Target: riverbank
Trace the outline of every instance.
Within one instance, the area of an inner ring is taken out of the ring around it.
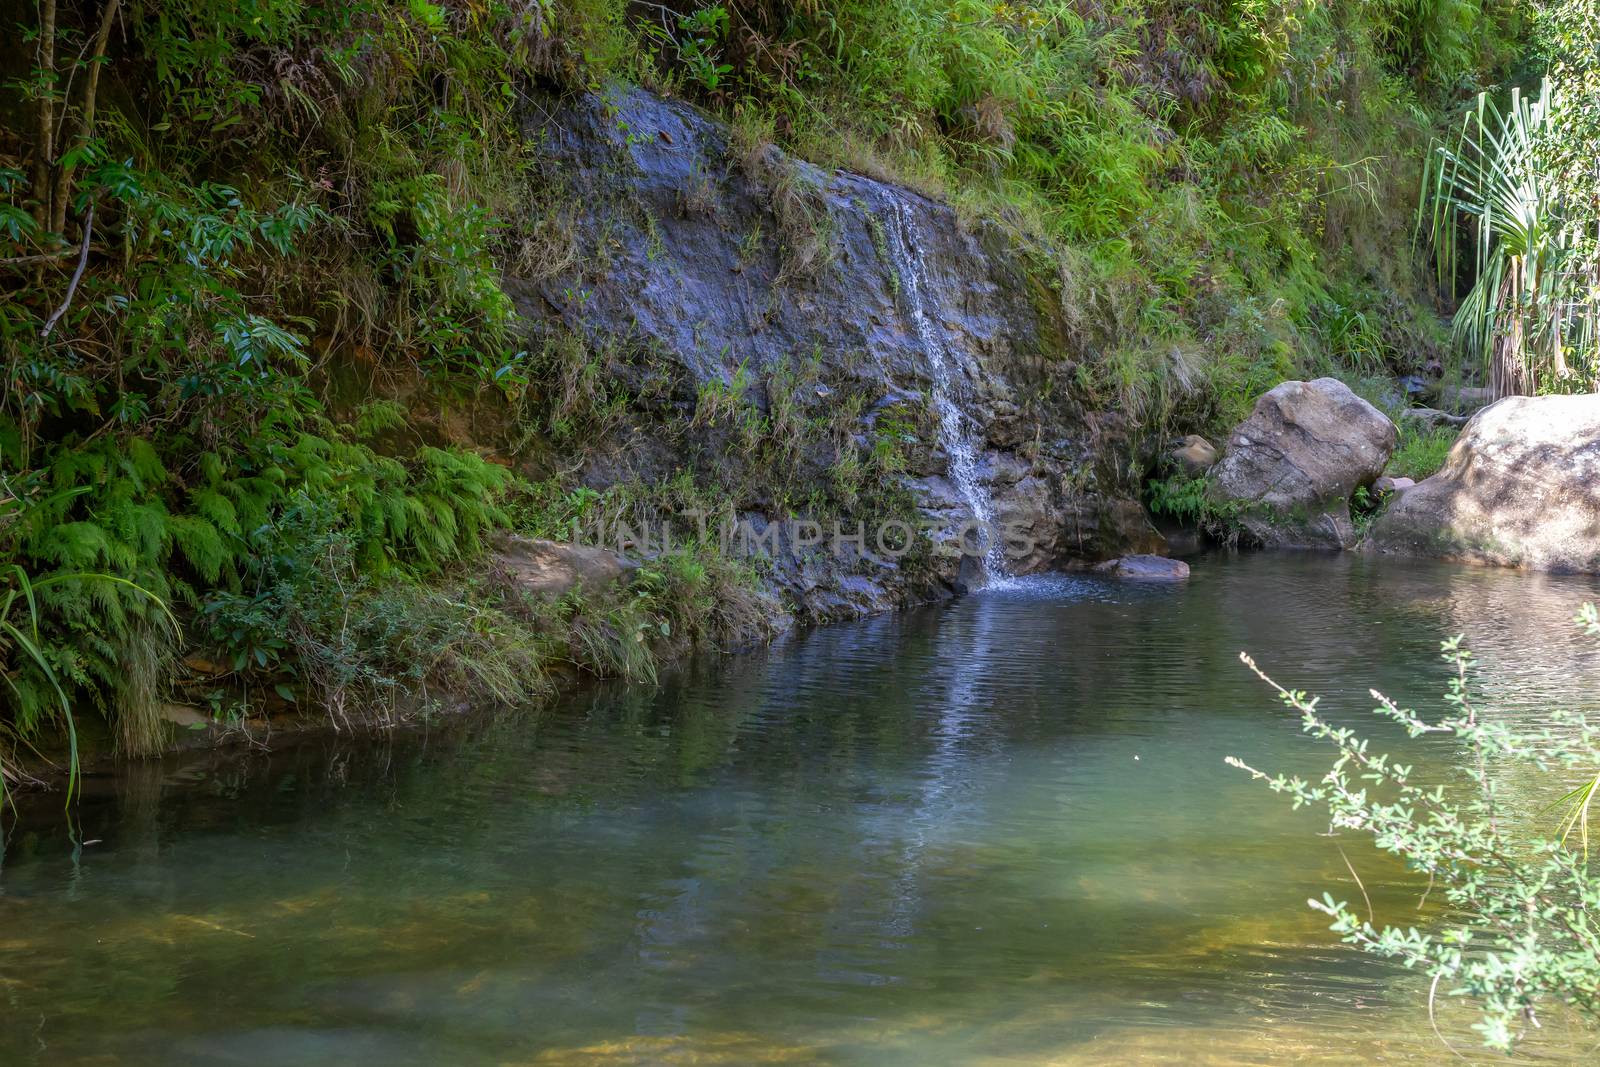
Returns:
[[[338,613],[371,615],[360,624],[389,636],[389,655],[378,660],[363,639],[334,646],[315,640],[306,621],[291,615],[276,620],[284,637],[274,653],[289,665],[315,664],[316,670],[292,670],[266,692],[253,683],[250,657],[228,657],[202,640],[175,667],[167,698],[158,705],[161,727],[139,759],[213,750],[263,751],[321,734],[372,738],[399,730],[431,728],[498,707],[537,717],[538,710],[583,687],[613,680],[651,686],[660,672],[692,656],[743,654],[799,627],[818,626],[960,595],[966,587],[932,579],[891,593],[880,583],[857,578],[845,597],[818,587],[815,576],[836,565],[832,545],[802,545],[774,525],[768,556],[746,554],[747,547],[723,543],[655,544],[647,557],[502,533],[483,557],[427,583],[406,586],[396,601],[394,589],[339,589]],[[76,732],[77,764],[85,782],[118,774],[128,759],[109,723],[84,715]],[[62,790],[71,782],[72,753],[61,738],[57,748],[39,750],[13,764],[13,790]],[[943,565],[953,576],[960,569],[952,558]],[[892,573],[896,563],[885,559],[876,566]],[[204,633],[202,620],[192,619],[189,628]]]

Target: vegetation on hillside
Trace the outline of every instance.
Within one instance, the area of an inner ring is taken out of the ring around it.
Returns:
[[[1240,418],[1262,389],[1304,371],[1366,373],[1421,366],[1443,352],[1435,312],[1422,291],[1412,257],[1412,209],[1428,139],[1473,91],[1499,78],[1516,54],[1520,25],[1515,7],[1455,1],[1393,4],[1219,3],[1009,4],[900,0],[836,5],[729,4],[714,42],[665,16],[636,76],[719,107],[737,121],[760,126],[804,155],[916,185],[974,212],[999,214],[1050,241],[1062,306],[1077,328],[1070,374],[1090,406],[1125,410],[1143,422],[1218,426]],[[709,52],[720,58],[713,85],[697,58]]]
[[[1432,247],[1440,286],[1447,291],[1465,289],[1453,322],[1459,348],[1487,370],[1496,395],[1591,391],[1600,379],[1595,353],[1600,323],[1600,175],[1593,158],[1594,137],[1600,130],[1600,36],[1593,2],[1566,0],[1542,7],[1539,39],[1548,52],[1550,75],[1532,87],[1512,87],[1506,100],[1482,92],[1456,132],[1432,149],[1423,182],[1420,224]]]
[[[527,695],[504,679],[541,676],[518,657],[548,627],[469,590],[461,567],[500,525],[544,528],[571,485],[530,487],[499,460],[418,432],[389,382],[419,383],[416,403],[437,407],[500,404],[524,441],[558,454],[614,406],[584,341],[529,335],[501,285],[498,264],[549,254],[537,239],[551,206],[517,126],[519,102],[532,84],[578,92],[619,78],[687,97],[729,120],[745,141],[776,140],[804,156],[906,182],[1036,236],[1074,334],[1060,373],[1086,406],[1119,410],[1144,427],[1221,425],[1282,377],[1314,369],[1361,375],[1412,367],[1439,353],[1443,338],[1412,255],[1413,214],[1430,137],[1453,129],[1475,93],[1519,74],[1528,39],[1520,7],[1506,0],[1254,0],[983,3],[967,0],[631,4],[616,0],[363,0],[330,6],[297,0],[42,0],[8,6],[0,132],[0,538],[14,623],[28,587],[28,625],[0,637],[0,753],[67,726],[68,708],[101,710],[129,753],[160,743],[159,703],[179,650],[166,611],[225,664],[245,703],[320,680],[319,698],[339,708],[357,678],[362,692],[485,659],[484,639],[521,667],[483,684],[510,699]],[[674,563],[678,592],[650,602],[653,624],[670,604],[705,603],[705,590],[750,582],[690,553]],[[1593,69],[1572,69],[1558,34],[1536,72],[1592,88]],[[1562,189],[1583,189],[1585,157],[1551,156]],[[787,432],[771,421],[748,425],[755,435]],[[857,471],[838,492],[862,492]]]

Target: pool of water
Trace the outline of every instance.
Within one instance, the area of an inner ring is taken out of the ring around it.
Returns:
[[[649,688],[594,688],[541,715],[504,715],[383,743],[319,737],[268,755],[143,763],[89,788],[76,847],[58,820],[30,816],[12,832],[0,878],[0,1064],[1224,1064],[1457,1062],[1430,1027],[1422,979],[1337,946],[1306,897],[1358,897],[1344,856],[1362,877],[1380,921],[1417,922],[1417,883],[1359,839],[1321,836],[1326,826],[1223,764],[1230,754],[1267,769],[1318,772],[1328,759],[1235,658],[1246,649],[1285,683],[1323,693],[1325,708],[1449,779],[1460,759],[1447,743],[1412,744],[1370,716],[1369,686],[1430,709],[1445,680],[1438,640],[1465,630],[1480,658],[1491,713],[1536,721],[1550,707],[1600,703],[1600,653],[1570,625],[1577,605],[1600,594],[1595,581],[1345,556],[1205,556],[1185,586],[1116,585],[1085,577],[1047,578],[924,610],[803,633],[749,656],[696,660]],[[1523,1060],[1590,1060],[1597,1037],[1555,1018]],[[1470,1054],[1470,1012],[1444,1002],[1437,1023]],[[1559,796],[1564,784],[1532,782],[1528,797]]]

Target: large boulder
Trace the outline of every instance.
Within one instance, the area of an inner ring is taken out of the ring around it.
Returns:
[[[1352,548],[1357,540],[1348,510],[1353,491],[1374,481],[1382,472],[1398,440],[1398,430],[1384,414],[1334,378],[1306,381],[1285,381],[1259,398],[1251,416],[1232,431],[1222,458],[1212,470],[1211,498],[1213,502],[1236,509],[1239,523],[1253,540],[1265,545],[1283,547]]]
[[[1482,410],[1467,424],[1440,471],[1401,494],[1374,524],[1369,542],[1380,550],[1550,571],[1600,572],[1600,394],[1505,398]]]

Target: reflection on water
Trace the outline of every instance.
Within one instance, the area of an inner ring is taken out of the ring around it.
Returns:
[[[1437,641],[1465,629],[1482,656],[1494,713],[1535,719],[1550,705],[1593,702],[1600,657],[1568,624],[1576,604],[1597,594],[1592,582],[1348,557],[1257,556],[1200,560],[1187,586],[1109,585],[1090,578],[1049,578],[935,609],[811,632],[749,657],[691,664],[655,690],[605,689],[579,696],[539,721],[515,716],[377,748],[325,740],[214,765],[144,764],[83,812],[87,845],[76,856],[58,826],[39,821],[14,835],[0,879],[0,1063],[253,1064],[1220,1064],[1456,1062],[1431,1034],[1418,977],[1332,945],[1307,896],[1355,893],[1338,845],[1360,872],[1381,920],[1416,922],[1416,885],[1361,841],[1318,836],[1323,826],[1223,765],[1229,753],[1273,769],[1319,771],[1326,759],[1234,658],[1244,648],[1284,682],[1322,692],[1335,717],[1368,725],[1369,685],[1422,707],[1443,688]],[[1595,1039],[1555,1019],[1528,1060],[1585,1060]],[[1370,728],[1444,778],[1453,773],[1449,746],[1408,742],[1373,722]],[[1439,1025],[1470,1051],[1470,1012],[1444,1004]]]

